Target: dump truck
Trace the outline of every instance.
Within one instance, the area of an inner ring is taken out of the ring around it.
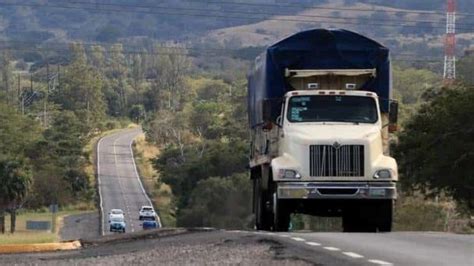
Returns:
[[[325,217],[342,217],[343,230],[347,232],[388,232],[392,230],[394,203],[397,197],[396,185],[398,178],[397,161],[389,155],[389,137],[397,129],[398,103],[391,99],[391,67],[389,50],[378,42],[354,32],[341,29],[314,29],[295,34],[268,47],[256,60],[248,76],[248,108],[251,144],[249,168],[253,187],[253,207],[256,230],[288,231],[291,215],[297,213]]]

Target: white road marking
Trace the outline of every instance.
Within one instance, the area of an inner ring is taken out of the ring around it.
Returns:
[[[118,164],[116,147],[117,143],[123,136],[119,136],[114,140],[113,145],[114,154],[115,168],[116,176],[118,179],[118,181],[122,196],[126,207],[130,222],[131,231],[134,232],[134,226],[132,218],[131,219],[132,216],[129,209],[128,198],[125,193],[123,188],[122,179],[118,174]]]
[[[285,234],[281,234],[279,235],[278,236],[287,238],[291,236]]]
[[[313,246],[321,246],[321,244],[320,243],[312,242],[304,242],[308,245]]]
[[[338,251],[341,249],[334,247],[323,247],[324,249],[332,251]]]
[[[139,136],[139,135],[140,134],[136,135],[134,139],[130,142],[129,147],[132,158],[132,161],[137,180],[140,186],[143,193],[149,204],[149,206],[153,206],[153,205],[144,188],[138,173],[137,167],[135,161],[132,145],[135,141],[135,138]]]
[[[101,225],[101,235],[103,235],[105,234],[104,229],[105,225],[104,216],[103,202],[101,192],[101,187],[100,168],[100,146],[103,139],[102,137],[98,142],[96,147],[97,151],[96,158],[97,156],[97,178],[99,194],[100,206],[101,214],[102,218]]]
[[[361,258],[365,257],[361,255],[353,252],[343,252],[343,254],[345,254],[347,256],[354,258]]]
[[[291,239],[295,240],[296,241],[302,242],[303,241],[307,241],[305,239],[297,237],[292,237]]]
[[[369,262],[380,265],[393,265],[392,263],[388,262],[387,262],[380,260],[370,259],[372,260],[368,260]]]

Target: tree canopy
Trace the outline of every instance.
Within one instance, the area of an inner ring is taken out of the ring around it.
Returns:
[[[408,121],[404,130],[399,137],[399,143],[395,150],[398,161],[403,185],[408,188],[419,187],[432,194],[444,190],[451,192],[456,200],[467,203],[470,209],[474,209],[474,171],[472,167],[474,163],[474,104],[474,88],[460,85],[451,88],[446,88],[430,102],[423,105],[415,115]]]

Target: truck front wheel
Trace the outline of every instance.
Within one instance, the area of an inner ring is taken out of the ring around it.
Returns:
[[[393,214],[393,200],[381,200],[377,201],[361,202],[357,205],[352,205],[345,208],[343,215],[343,228],[344,232],[391,232],[392,228]]]
[[[272,196],[273,200],[272,206],[273,208],[273,231],[283,232],[287,232],[289,230],[290,218],[291,213],[286,205],[283,201],[278,199],[275,191]]]
[[[385,200],[378,203],[376,208],[376,213],[377,217],[376,219],[377,227],[379,232],[391,232],[392,230],[393,218],[393,209],[394,202],[391,200]]]

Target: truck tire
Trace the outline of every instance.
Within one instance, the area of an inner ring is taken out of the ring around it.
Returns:
[[[272,196],[273,200],[273,222],[272,229],[273,231],[282,232],[286,232],[289,230],[290,220],[290,216],[291,214],[289,210],[286,205],[283,201],[278,199],[276,191],[275,191]]]
[[[374,208],[375,205],[370,202],[364,202],[363,205],[353,205],[346,207],[343,213],[343,232],[376,232],[377,228],[376,219],[376,212]]]
[[[255,220],[255,224],[256,230],[271,230],[271,219],[266,205],[268,196],[266,195],[265,191],[262,191],[261,186],[261,178],[255,178],[253,186],[254,186],[254,206]]]
[[[379,232],[392,232],[393,216],[394,202],[391,200],[385,200],[378,203],[376,211],[377,215],[376,220],[377,224],[377,228]]]

